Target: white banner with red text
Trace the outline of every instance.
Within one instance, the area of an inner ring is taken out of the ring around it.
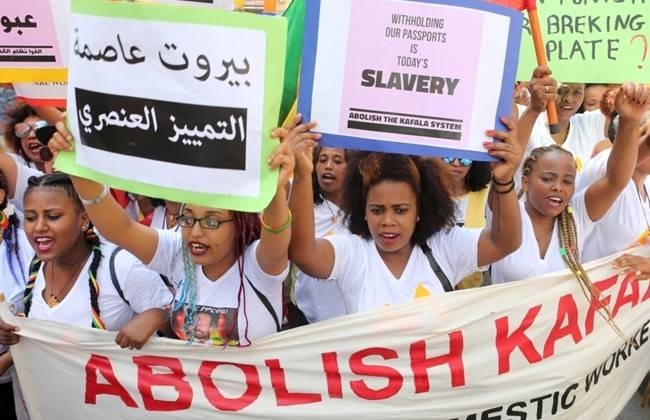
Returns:
[[[601,292],[600,301],[608,305],[616,323],[628,340],[621,338],[597,310],[597,299],[589,301],[570,272],[502,285],[467,290],[420,299],[411,304],[384,308],[283,332],[259,341],[249,348],[217,348],[158,338],[152,339],[140,352],[117,348],[112,333],[12,317],[5,303],[0,306],[1,318],[20,327],[21,341],[11,349],[31,419],[198,419],[216,415],[221,419],[329,419],[341,416],[357,420],[370,419],[614,419],[638,387],[650,366],[650,282],[636,281],[634,275],[611,271],[611,257],[587,265],[589,275]],[[637,254],[650,256],[650,248],[636,249]]]

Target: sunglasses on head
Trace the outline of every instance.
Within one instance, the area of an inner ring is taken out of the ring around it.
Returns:
[[[443,157],[442,159],[444,163],[449,164],[453,163],[456,160],[458,160],[459,164],[464,167],[466,167],[470,166],[473,162],[471,159],[465,158],[461,158]]]
[[[14,127],[14,132],[16,136],[21,139],[29,136],[33,132],[40,128],[48,125],[47,121],[39,120],[32,124],[24,122],[17,123]]]

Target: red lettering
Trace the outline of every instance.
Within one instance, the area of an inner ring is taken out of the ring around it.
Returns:
[[[367,386],[363,380],[358,380],[350,381],[350,385],[353,392],[359,397],[368,400],[380,400],[389,398],[398,393],[402,386],[403,382],[403,378],[399,371],[387,366],[382,366],[365,364],[363,359],[369,356],[379,356],[385,360],[397,359],[399,357],[397,352],[392,349],[376,347],[361,350],[354,353],[350,356],[349,364],[351,371],[358,375],[363,375],[375,377],[382,377],[388,379],[388,383],[386,387],[375,390]]]
[[[149,356],[143,356],[141,357],[134,357],[133,362],[138,366],[138,388],[143,400],[144,408],[149,411],[175,411],[188,409],[191,405],[193,396],[193,392],[190,384],[184,380],[185,374],[180,360],[176,358]],[[176,399],[171,401],[154,399],[152,389],[154,386],[163,387],[172,387],[178,395]],[[154,373],[154,367],[163,367],[171,372],[166,373]]]
[[[600,292],[602,298],[599,298],[592,296],[585,320],[585,336],[593,332],[594,328],[594,319],[596,311],[600,308],[609,305],[611,297],[603,295],[604,291],[612,287],[617,283],[618,275],[614,275],[614,276],[594,283],[594,288]]]
[[[103,394],[116,396],[121,399],[124,404],[128,407],[137,408],[137,404],[120,383],[116,377],[110,361],[107,357],[92,354],[86,364],[85,368],[86,380],[85,404],[96,404],[97,396]],[[108,383],[100,384],[97,380],[97,374],[99,371]]]
[[[509,327],[509,320],[508,315],[495,320],[496,332],[496,346],[498,354],[499,364],[498,371],[500,375],[510,371],[510,357],[516,348],[519,348],[521,352],[529,363],[535,363],[541,361],[542,357],[536,349],[530,338],[526,336],[525,331],[532,325],[543,306],[539,305],[529,309],[524,319],[517,329],[514,330],[511,335],[508,335]]]
[[[574,343],[578,343],[583,338],[578,325],[578,309],[575,301],[572,295],[564,295],[559,299],[556,319],[555,323],[548,336],[544,346],[544,352],[543,357],[547,358],[554,355],[556,341],[564,337],[569,336],[573,338]],[[566,320],[566,326],[562,326]]]
[[[283,368],[282,368],[278,359],[264,360],[266,365],[270,370],[271,383],[275,393],[276,401],[278,406],[287,406],[320,402],[322,399],[320,394],[312,393],[292,392],[288,391],[285,378],[287,377]]]
[[[411,368],[413,373],[415,392],[420,393],[429,392],[430,386],[427,369],[435,366],[448,365],[450,372],[452,387],[465,386],[464,364],[462,356],[463,352],[464,342],[463,336],[461,331],[453,331],[449,333],[449,353],[443,354],[435,357],[427,358],[426,349],[426,341],[423,340],[415,342],[410,345],[410,350]]]
[[[261,392],[261,386],[258,372],[255,366],[243,364],[211,361],[205,361],[201,363],[198,375],[202,385],[204,393],[210,404],[219,410],[224,411],[239,411],[247,407],[255,401],[259,396]],[[221,393],[212,379],[212,375],[215,369],[222,365],[226,365],[233,366],[241,370],[244,374],[247,388],[241,396],[236,398],[227,398]]]
[[[641,300],[641,302],[643,302],[649,299],[650,299],[650,282],[646,281],[642,283],[648,284],[647,285],[647,288]]]
[[[331,398],[336,398],[338,399],[343,398],[341,374],[339,369],[337,353],[335,352],[322,353],[322,361],[327,380],[328,396]]]
[[[639,285],[633,273],[628,273],[625,277],[620,288],[613,308],[611,312],[612,319],[616,316],[621,307],[629,303],[633,309],[638,304],[640,295]],[[628,294],[628,289],[631,292]]]

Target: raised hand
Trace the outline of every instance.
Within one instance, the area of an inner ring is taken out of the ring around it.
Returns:
[[[616,112],[619,114],[621,119],[627,119],[635,121],[641,120],[643,116],[650,108],[650,88],[640,83],[627,83],[620,88],[616,95],[614,103]]]
[[[520,164],[523,154],[522,148],[517,139],[516,125],[514,121],[506,116],[499,119],[504,123],[508,131],[490,130],[486,131],[486,135],[503,141],[499,141],[491,142],[485,142],[484,146],[488,151],[489,155],[500,159],[499,161],[491,162],[491,166],[493,177],[497,182],[504,183],[509,183],[513,178],[516,171]]]
[[[275,129],[272,133],[272,137],[284,138],[288,141],[295,156],[296,162],[295,166],[296,175],[301,176],[310,176],[313,169],[313,164],[312,151],[321,137],[319,133],[310,131],[317,126],[315,121],[302,124],[302,114],[297,114],[285,127]]]

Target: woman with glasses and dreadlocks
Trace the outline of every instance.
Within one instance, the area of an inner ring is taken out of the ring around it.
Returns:
[[[138,223],[130,219],[108,192],[108,188],[86,179],[73,177],[73,181],[80,196],[86,199],[86,208],[91,220],[104,237],[131,252],[153,270],[167,277],[176,289],[176,296],[172,306],[171,320],[173,332],[179,339],[221,346],[232,345],[249,346],[251,342],[280,330],[282,321],[282,283],[289,271],[288,249],[291,233],[292,217],[287,205],[287,191],[285,187],[293,170],[295,159],[287,142],[280,145],[268,160],[270,167],[280,171],[275,195],[261,214],[208,207],[186,203],[176,218],[181,231],[159,230]],[[50,146],[55,152],[73,149],[73,142],[63,123],[57,123],[58,131],[50,142]]]
[[[568,267],[572,270],[582,285],[591,295],[595,292],[580,262],[584,241],[593,230],[595,222],[602,218],[629,182],[636,164],[639,134],[639,122],[650,102],[650,89],[640,84],[627,84],[618,91],[614,105],[620,117],[619,127],[605,174],[591,183],[587,188],[575,194],[576,162],[571,153],[557,145],[539,147],[533,150],[524,162],[522,179],[525,201],[522,205],[522,246],[515,252],[492,265],[492,283],[501,283],[524,279]],[[531,127],[520,127],[525,130]]]
[[[5,298],[14,314],[23,311],[22,299],[26,284],[29,267],[33,252],[22,229],[19,228],[19,221],[13,210],[13,206],[8,203],[8,184],[4,174],[0,173],[0,274],[0,293],[4,294]],[[0,407],[3,407],[3,418],[15,419],[14,395],[12,387],[11,356],[6,345],[0,344]]]

